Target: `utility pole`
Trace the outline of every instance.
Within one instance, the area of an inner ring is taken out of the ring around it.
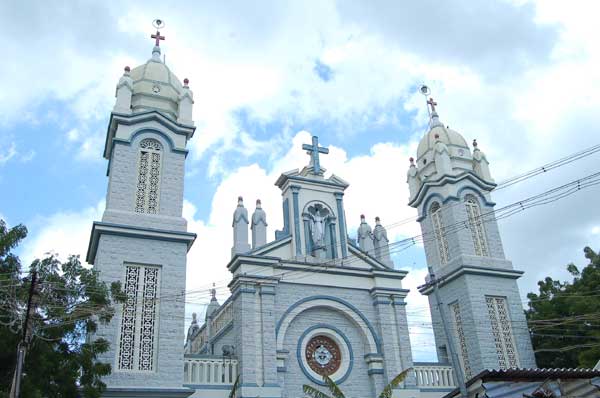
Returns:
[[[10,395],[11,398],[20,398],[20,393],[22,374],[22,370],[26,351],[31,339],[32,326],[30,324],[30,316],[34,306],[35,306],[34,299],[36,293],[37,275],[37,271],[32,271],[31,280],[27,307],[23,329],[22,341],[19,343],[17,353],[17,363]]]
[[[457,354],[454,348],[453,340],[445,314],[445,307],[441,300],[438,288],[438,282],[431,266],[428,266],[428,268],[430,279],[429,284],[434,286],[434,295],[446,337],[448,351],[452,359],[453,365],[456,375],[461,397],[468,398],[462,367]]]

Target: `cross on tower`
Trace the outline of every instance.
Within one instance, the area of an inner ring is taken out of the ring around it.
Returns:
[[[318,142],[318,137],[313,135],[312,140],[312,145],[307,144],[303,144],[302,149],[307,151],[307,152],[311,157],[311,164],[313,167],[315,174],[320,174],[321,172],[320,164],[319,159],[319,153],[328,154],[330,149],[323,147],[319,147]]]
[[[155,45],[158,47],[160,42],[160,40],[165,40],[165,36],[161,36],[159,31],[157,29],[156,34],[151,34],[151,38],[156,39]]]
[[[427,104],[431,106],[431,111],[433,112],[437,111],[435,109],[436,104],[437,106],[437,102],[435,102],[433,98],[430,97],[428,101],[427,100]]]

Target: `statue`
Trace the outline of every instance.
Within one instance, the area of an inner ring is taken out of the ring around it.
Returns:
[[[186,341],[190,341],[193,337],[195,334],[198,329],[199,331],[199,326],[197,320],[197,314],[193,312],[192,317],[192,321],[190,326],[188,330]]]
[[[375,256],[379,261],[392,268],[393,268],[393,264],[390,257],[389,246],[389,241],[386,229],[381,224],[380,217],[375,217],[376,225],[373,231]]]
[[[309,235],[313,252],[313,256],[318,257],[322,257],[326,251],[326,226],[331,216],[329,210],[322,205],[317,203],[318,204],[311,205],[303,215],[308,225],[309,231]]]
[[[374,249],[372,229],[365,220],[365,216],[361,214],[361,222],[357,232],[357,237],[360,248],[366,253],[373,254]]]

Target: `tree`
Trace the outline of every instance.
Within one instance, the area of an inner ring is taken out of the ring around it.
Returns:
[[[337,384],[332,379],[324,374],[323,379],[330,392],[332,397],[309,385],[303,385],[303,392],[307,395],[313,398],[345,398],[344,394]],[[412,368],[408,368],[396,376],[389,384],[385,386],[382,392],[380,393],[379,398],[391,398],[394,387],[395,388],[404,380]]]
[[[0,219],[0,397],[5,397],[9,394],[15,369],[17,346],[23,337],[24,317],[30,290],[32,274],[37,272],[37,281],[33,297],[33,310],[30,314],[31,336],[24,363],[21,393],[22,397],[99,397],[105,386],[100,378],[111,373],[111,365],[97,361],[97,355],[109,350],[108,342],[102,338],[91,342],[90,335],[96,331],[98,323],[109,322],[114,313],[111,300],[124,301],[124,296],[118,283],[112,283],[110,288],[100,281],[96,272],[82,266],[78,256],[72,256],[62,263],[54,254],[32,262],[27,273],[22,273],[20,260],[12,251],[27,236],[27,229],[21,225],[8,229],[4,221]]]
[[[573,264],[568,264],[567,269],[574,279],[570,282],[562,282],[548,277],[538,282],[539,293],[531,293],[527,294],[529,308],[526,313],[532,337],[533,346],[536,353],[536,360],[539,367],[550,368],[573,368],[578,367],[593,368],[600,358],[600,256],[587,246],[584,253],[589,262],[581,271]]]

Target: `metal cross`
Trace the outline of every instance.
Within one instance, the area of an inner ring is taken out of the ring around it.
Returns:
[[[302,149],[307,151],[307,152],[311,157],[311,163],[313,167],[315,174],[320,174],[321,172],[320,164],[319,159],[319,153],[328,154],[330,149],[323,147],[319,147],[318,142],[318,137],[313,135],[312,140],[312,145],[306,144],[302,144]]]
[[[156,39],[156,41],[155,45],[158,46],[159,46],[160,40],[165,40],[165,36],[161,36],[159,31],[157,30],[156,34],[151,34],[151,38]]]
[[[437,102],[435,102],[433,98],[430,97],[428,101],[427,100],[427,104],[431,106],[431,111],[434,112],[435,112],[435,106],[438,105]]]

